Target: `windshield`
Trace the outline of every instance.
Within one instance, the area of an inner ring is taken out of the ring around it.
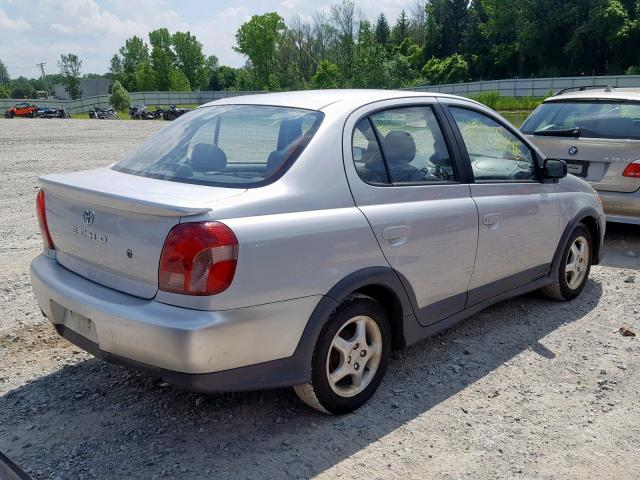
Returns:
[[[199,108],[182,116],[152,137],[131,154],[113,166],[114,170],[142,176],[186,183],[243,188],[267,184],[279,177],[301,153],[318,129],[323,117],[322,112],[291,108],[249,105],[225,105]]]
[[[640,104],[636,103],[620,102],[582,101],[578,102],[551,102],[543,104],[526,120],[520,129],[526,134],[550,134],[554,131],[559,131],[559,135],[564,134],[574,129],[580,129],[575,133],[582,137],[622,139],[640,139]]]

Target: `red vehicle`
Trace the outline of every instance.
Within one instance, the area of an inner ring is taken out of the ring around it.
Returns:
[[[15,105],[9,109],[4,114],[6,118],[12,118],[16,116],[21,117],[30,117],[35,118],[37,115],[38,107],[25,102],[23,103],[19,103]]]

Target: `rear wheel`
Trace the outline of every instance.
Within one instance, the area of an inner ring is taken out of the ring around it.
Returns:
[[[391,349],[391,333],[386,313],[379,303],[369,297],[351,297],[337,308],[320,334],[312,360],[312,378],[310,383],[293,387],[301,400],[317,410],[330,414],[342,414],[350,412],[360,407],[371,397],[378,387],[386,369]]]
[[[592,238],[589,229],[584,225],[580,224],[572,233],[566,246],[559,264],[558,279],[552,284],[547,286],[542,289],[543,294],[551,298],[562,301],[566,301],[574,299],[581,293],[585,286],[590,272],[592,256]]]

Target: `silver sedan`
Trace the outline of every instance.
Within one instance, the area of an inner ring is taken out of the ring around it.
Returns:
[[[591,265],[599,261],[606,220],[597,195],[588,183],[567,174],[564,161],[548,159],[501,116],[476,102],[452,96],[394,91],[356,90],[326,90],[235,97],[207,104],[177,119],[120,162],[106,168],[42,177],[36,205],[45,249],[31,264],[32,283],[40,307],[62,336],[100,358],[151,372],[178,386],[201,391],[259,389],[293,386],[302,400],[321,411],[334,414],[350,412],[369,400],[379,385],[393,349],[406,347],[457,323],[496,302],[537,289],[558,301],[576,298],[585,286]]]

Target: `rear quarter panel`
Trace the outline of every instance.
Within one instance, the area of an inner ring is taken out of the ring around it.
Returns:
[[[355,205],[347,183],[342,158],[342,129],[344,117],[327,115],[316,135],[300,157],[280,179],[268,186],[250,189],[242,195],[218,202],[210,213],[185,218],[181,221],[217,220],[225,223],[234,231],[239,243],[238,264],[233,282],[225,292],[209,297],[195,297],[159,292],[156,299],[162,302],[203,310],[223,310],[263,304],[314,295],[324,295],[341,280],[353,272],[372,266],[388,266],[367,220]]]

